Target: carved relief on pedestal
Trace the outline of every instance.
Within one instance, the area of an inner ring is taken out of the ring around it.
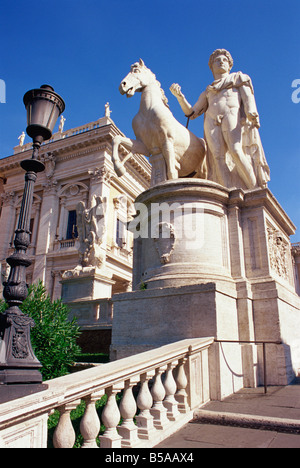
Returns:
[[[170,256],[174,249],[176,240],[174,227],[170,223],[164,222],[160,222],[162,223],[158,223],[154,239],[155,246],[159,256],[161,264],[165,264],[170,262]]]
[[[268,237],[268,241],[269,253],[270,265],[273,270],[280,276],[288,280],[288,261],[287,257],[288,249],[288,242],[284,238],[281,232],[272,227],[267,227]]]

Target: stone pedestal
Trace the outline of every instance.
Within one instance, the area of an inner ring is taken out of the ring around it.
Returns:
[[[135,224],[140,226],[142,236],[135,239],[134,252],[133,291],[113,296],[114,312],[111,353],[111,358],[121,358],[137,352],[186,338],[214,336],[218,340],[244,342],[242,343],[215,343],[210,350],[210,373],[213,397],[220,398],[244,386],[253,386],[262,383],[262,347],[246,341],[282,341],[282,345],[274,344],[267,345],[267,366],[268,384],[281,385],[288,383],[295,375],[300,367],[300,348],[297,330],[300,324],[300,300],[295,288],[295,281],[289,236],[295,232],[295,227],[268,188],[249,191],[238,189],[230,190],[212,182],[198,179],[179,179],[154,186],[139,196],[136,201],[139,211]]]
[[[70,318],[76,317],[78,323],[82,328],[87,327],[94,330],[97,326],[111,326],[111,317],[110,308],[108,302],[112,292],[112,286],[114,283],[107,271],[93,267],[83,267],[85,268],[66,271],[63,275],[62,282],[62,299],[70,308]],[[101,317],[100,314],[100,307],[101,309]]]

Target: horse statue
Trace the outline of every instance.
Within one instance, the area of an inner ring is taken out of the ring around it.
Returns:
[[[146,67],[142,59],[133,64],[129,73],[122,81],[119,88],[121,94],[131,98],[136,92],[141,92],[141,101],[139,111],[132,121],[132,125],[136,140],[130,139],[119,135],[113,138],[112,147],[112,159],[116,173],[119,177],[125,174],[124,163],[134,154],[141,154],[148,156],[162,154],[166,164],[166,176],[168,180],[184,177],[192,177],[207,178],[206,145],[204,140],[196,136],[176,120],[169,108],[167,99],[164,92],[152,71]],[[120,143],[131,152],[120,162],[118,150]]]

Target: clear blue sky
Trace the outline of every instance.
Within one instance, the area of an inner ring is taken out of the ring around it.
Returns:
[[[141,57],[156,75],[167,95],[171,109],[177,119],[185,124],[186,120],[176,100],[168,90],[173,81],[180,83],[189,101],[194,104],[200,93],[213,79],[207,64],[210,53],[217,48],[228,48],[234,59],[234,71],[240,70],[251,76],[261,123],[260,134],[271,171],[271,180],[269,187],[295,224],[300,228],[300,105],[292,102],[292,81],[300,78],[300,41],[299,34],[300,0],[215,0],[210,2],[199,0],[83,0],[1,0],[0,37],[0,79],[6,82],[6,104],[0,103],[0,158],[11,155],[20,135],[26,126],[26,117],[22,99],[26,91],[46,83],[51,84],[66,102],[65,129],[81,125],[103,116],[105,102],[110,101],[113,121],[129,137],[134,138],[131,122],[139,106],[139,94],[130,99],[119,94],[118,87],[121,80],[128,72],[131,64]],[[203,120],[200,118],[190,123],[190,130],[203,137]],[[300,230],[291,240],[300,240]]]

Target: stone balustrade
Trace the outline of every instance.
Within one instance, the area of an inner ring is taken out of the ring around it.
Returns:
[[[60,416],[53,438],[54,448],[72,448],[75,440],[75,434],[69,413],[84,399],[85,411],[80,424],[80,430],[83,440],[82,448],[97,448],[100,441],[100,448],[153,447],[179,429],[193,418],[193,410],[209,400],[208,349],[213,342],[213,338],[200,338],[184,340],[136,355],[45,382],[48,387],[44,390],[0,405],[0,447],[19,448],[47,448],[47,422],[49,414],[58,409]],[[95,404],[104,394],[108,395],[102,412],[100,421]],[[105,431],[99,436],[101,422],[105,427]]]
[[[110,118],[106,117],[102,117],[95,121],[91,122],[81,126],[77,127],[61,132],[57,132],[52,135],[51,139],[47,140],[47,141],[42,143],[42,146],[44,146],[55,141],[84,133],[88,131],[95,130],[106,125],[108,125],[112,122]],[[14,148],[14,154],[15,154],[29,150],[32,148],[32,143],[27,143],[21,146],[19,145]]]
[[[66,249],[71,247],[75,247],[75,239],[67,239],[65,240],[60,240],[58,241],[59,245],[59,249]]]

